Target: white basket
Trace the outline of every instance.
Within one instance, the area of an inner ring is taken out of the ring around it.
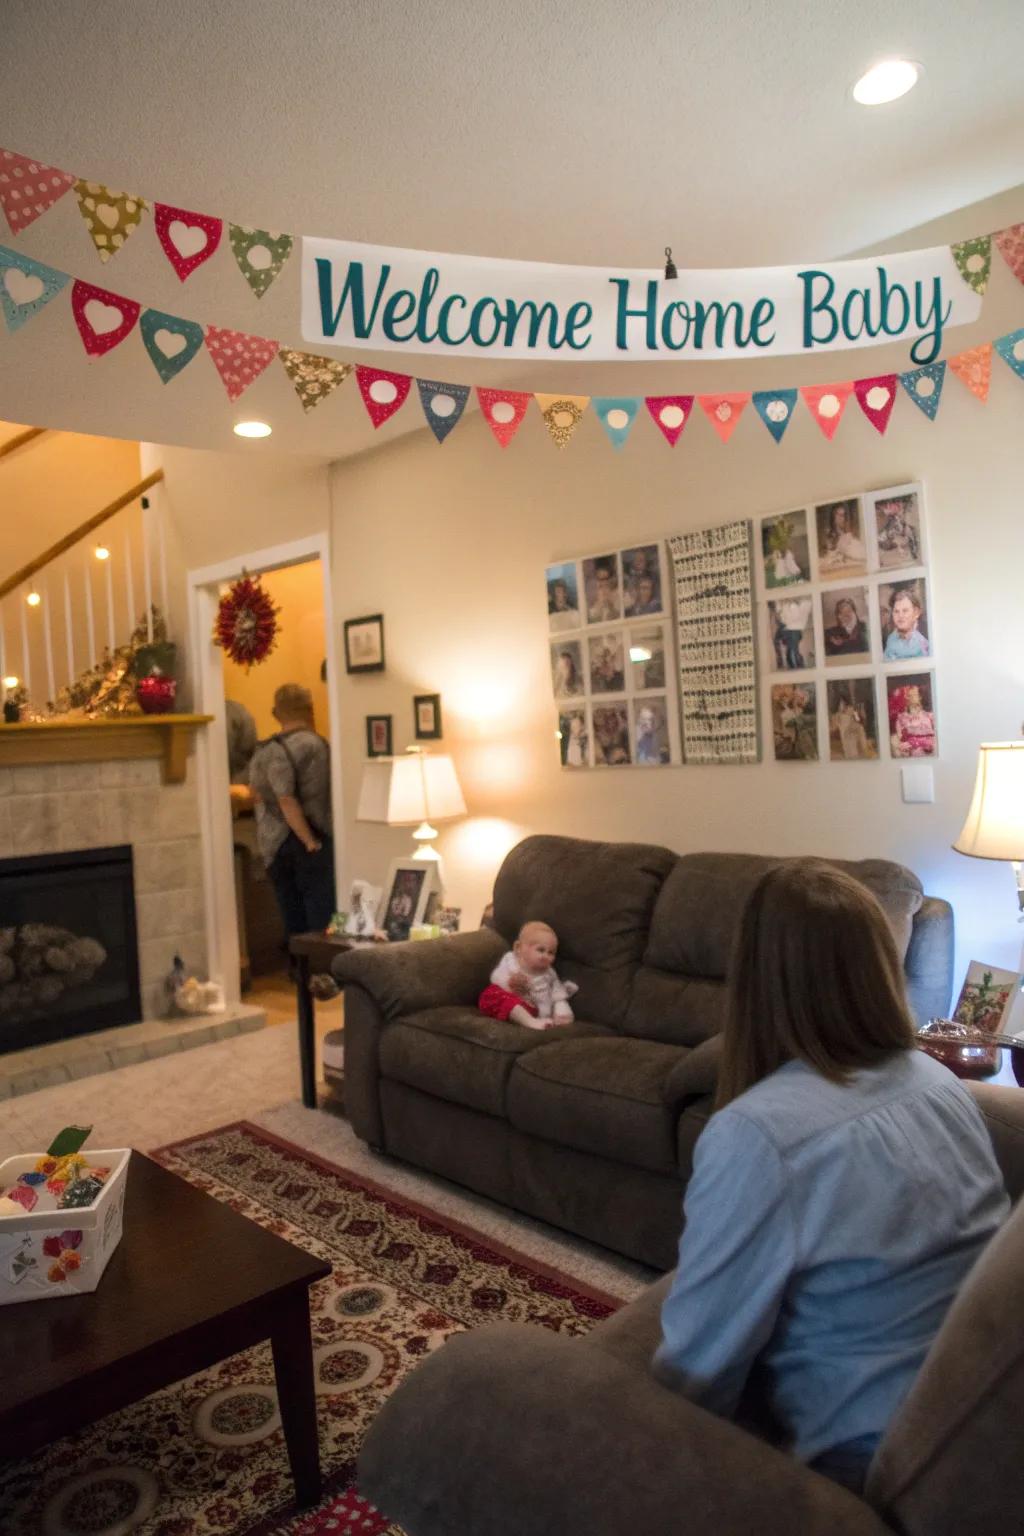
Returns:
[[[0,1305],[95,1291],[105,1268],[122,1235],[123,1210],[130,1149],[90,1150],[82,1152],[88,1166],[110,1168],[109,1175],[92,1206],[61,1210],[55,1208],[55,1198],[39,1185],[40,1197],[36,1209],[0,1217]],[[0,1194],[5,1193],[23,1173],[34,1171],[44,1152],[12,1157],[0,1164]],[[46,1246],[74,1252],[78,1259],[77,1267],[64,1267],[58,1253],[47,1253]]]

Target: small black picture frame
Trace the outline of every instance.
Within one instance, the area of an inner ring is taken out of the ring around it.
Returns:
[[[346,672],[354,674],[385,671],[385,663],[383,615],[377,614],[344,621],[344,641]]]
[[[415,736],[417,740],[437,740],[442,738],[441,698],[440,694],[415,695],[413,700]]]
[[[393,755],[392,715],[367,715],[366,720],[366,741],[368,758],[389,757]]]

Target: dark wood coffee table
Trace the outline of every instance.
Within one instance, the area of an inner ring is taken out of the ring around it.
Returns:
[[[278,1399],[298,1505],[317,1503],[321,1489],[308,1291],[313,1282],[329,1274],[331,1267],[257,1225],[135,1151],[128,1167],[123,1237],[94,1293],[8,1305],[0,1310],[0,1444],[6,1457],[26,1456],[48,1442],[269,1337],[272,1344]]]

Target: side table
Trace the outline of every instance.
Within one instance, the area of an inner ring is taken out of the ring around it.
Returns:
[[[297,1018],[302,1102],[305,1107],[317,1108],[316,1081],[316,1057],[314,1027],[314,999],[309,986],[310,976],[325,972],[330,974],[332,962],[336,956],[357,947],[375,942],[371,940],[358,940],[340,935],[311,932],[293,936],[289,942],[289,950],[296,967]]]

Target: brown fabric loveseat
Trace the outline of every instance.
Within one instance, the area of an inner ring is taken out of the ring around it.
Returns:
[[[739,915],[751,887],[777,859],[727,854],[677,855],[662,847],[534,836],[512,849],[498,874],[494,902],[496,932],[487,929],[432,941],[362,949],[337,957],[333,973],[345,986],[345,1097],[350,1120],[359,1137],[378,1149],[659,1269],[673,1265],[693,1148],[710,1112],[725,994],[725,972]],[[920,1020],[947,1011],[951,989],[953,921],[949,904],[926,896],[913,873],[885,860],[840,864],[876,892],[889,916],[902,951],[912,1007]],[[558,973],[578,983],[574,1025],[543,1032],[484,1018],[475,1001],[523,921],[548,921],[559,935]]]

